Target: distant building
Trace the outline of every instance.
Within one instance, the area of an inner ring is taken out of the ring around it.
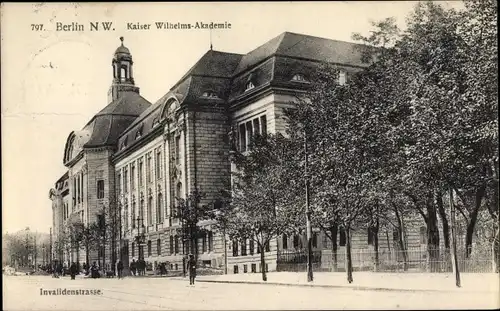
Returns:
[[[230,146],[229,134],[233,128],[237,133],[237,147],[244,152],[249,150],[252,136],[256,133],[285,131],[285,122],[281,117],[284,109],[293,102],[297,93],[306,90],[314,70],[323,62],[335,63],[340,69],[339,82],[346,83],[352,73],[365,67],[357,44],[286,32],[244,55],[209,50],[199,60],[163,97],[152,104],[141,96],[133,78],[133,64],[131,52],[122,44],[117,49],[112,60],[112,84],[110,88],[108,104],[80,130],[69,133],[62,162],[69,169],[58,181],[49,194],[53,203],[54,241],[59,236],[73,214],[85,224],[98,221],[98,215],[104,210],[119,212],[120,224],[115,236],[104,250],[107,262],[120,256],[126,266],[140,255],[154,267],[161,262],[169,262],[171,269],[181,269],[183,252],[182,237],[177,234],[180,222],[175,210],[175,197],[185,198],[196,188],[207,194],[202,204],[212,202],[222,187],[230,182],[231,164],[229,160]],[[202,264],[216,268],[227,267],[229,273],[259,272],[262,268],[256,246],[249,242],[227,241],[213,230],[211,221],[200,224],[207,229],[207,235],[199,240],[198,258]],[[281,237],[272,242],[266,250],[266,265],[268,270],[276,269],[277,249],[304,246],[303,237]],[[321,233],[314,234],[314,249],[321,249],[325,247]],[[137,241],[139,227],[144,236],[144,241]],[[79,262],[85,261],[85,252],[79,251]],[[93,252],[90,261],[96,261],[99,253]],[[75,251],[66,259],[76,260]]]

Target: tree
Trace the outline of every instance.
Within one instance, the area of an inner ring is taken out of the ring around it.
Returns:
[[[256,244],[261,257],[261,271],[263,280],[267,281],[265,257],[265,252],[269,250],[271,240],[286,232],[292,228],[296,228],[294,221],[299,218],[297,214],[303,212],[303,202],[296,195],[298,188],[302,188],[302,183],[297,182],[296,174],[290,179],[289,163],[293,163],[292,157],[297,151],[292,142],[280,134],[273,135],[255,136],[250,145],[251,150],[247,155],[234,150],[232,161],[236,165],[237,171],[232,174],[232,187],[228,189],[221,189],[221,194],[212,211],[212,218],[216,220],[218,228],[230,237],[237,244],[249,240]]]

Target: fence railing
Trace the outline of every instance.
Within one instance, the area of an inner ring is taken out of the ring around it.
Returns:
[[[405,251],[381,249],[378,253],[371,249],[353,249],[351,252],[353,271],[404,272],[431,272],[435,273],[452,271],[451,258],[450,254],[444,250],[436,250],[430,251],[424,248],[413,248]],[[465,251],[461,249],[457,251],[457,258],[459,270],[466,273],[485,273],[494,272],[492,250],[484,249],[475,250],[466,258]],[[331,250],[315,251],[313,254],[313,269],[317,271],[345,271],[346,263],[346,257],[345,248],[340,248],[335,257]],[[307,254],[305,250],[287,251],[278,253],[277,266],[277,271],[305,271],[307,267]]]

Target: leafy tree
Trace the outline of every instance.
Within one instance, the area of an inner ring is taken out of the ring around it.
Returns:
[[[263,280],[267,281],[265,258],[265,253],[268,249],[271,240],[295,227],[294,222],[301,217],[296,215],[303,211],[303,204],[297,196],[298,188],[302,189],[302,184],[297,183],[297,172],[289,169],[294,165],[288,165],[294,163],[293,156],[297,150],[292,142],[280,134],[263,136],[257,135],[251,143],[251,151],[245,154],[235,151],[232,160],[238,170],[232,175],[232,189],[221,189],[221,194],[212,211],[212,218],[216,220],[218,228],[236,242],[249,240],[256,245],[261,257],[261,271]],[[292,172],[296,174],[287,175]]]

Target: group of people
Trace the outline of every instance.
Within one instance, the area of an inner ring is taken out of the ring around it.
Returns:
[[[196,274],[196,260],[192,254],[189,254],[187,261],[183,259],[189,274],[190,285],[194,285]],[[146,263],[143,259],[136,262],[134,258],[130,264],[130,270],[133,276],[134,275],[144,276],[146,269]],[[99,268],[96,262],[94,262],[90,267],[84,262],[82,266],[84,272],[87,277],[90,273],[90,278],[100,278]],[[60,275],[64,277],[66,269],[61,262],[55,262],[52,269],[53,271],[53,277],[59,278]],[[77,264],[73,262],[68,269],[72,280],[74,280],[79,271]],[[116,261],[117,278],[123,278],[123,274],[124,266],[121,260]],[[167,270],[166,263],[161,263],[158,267],[158,271],[160,275],[167,275]]]
[[[137,260],[139,261],[135,261],[135,259],[132,259],[132,261],[130,264],[130,270],[133,276],[137,276],[136,275],[140,276],[144,276],[146,271],[146,262],[142,259]]]

